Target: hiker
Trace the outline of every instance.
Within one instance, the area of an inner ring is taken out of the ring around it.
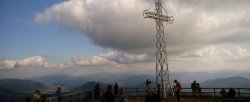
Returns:
[[[220,94],[222,97],[226,97],[227,94],[225,88],[222,88],[220,92]]]
[[[148,79],[146,81],[146,93],[147,91],[147,90],[151,89],[150,88],[151,81]]]
[[[195,79],[193,83],[191,83],[192,94],[194,98],[195,96],[197,91],[196,86],[196,81]]]
[[[147,94],[145,98],[145,102],[161,102],[160,96],[155,94],[151,89],[148,89],[147,92]]]
[[[118,94],[118,85],[119,84],[115,83],[114,90],[115,96],[119,95]]]
[[[157,93],[160,97],[160,85],[161,84],[157,83]]]
[[[56,95],[58,99],[58,102],[62,102],[63,95],[62,92],[61,87],[58,87],[56,91]]]
[[[40,90],[35,90],[32,96],[34,102],[41,102],[41,101],[42,97],[41,99],[41,94]]]
[[[236,94],[236,91],[232,88],[230,88],[227,96],[231,98],[234,98]]]
[[[197,83],[196,86],[197,92],[197,96],[199,96],[200,98],[201,94],[201,88],[199,83]]]
[[[174,88],[175,88],[175,94],[177,101],[178,102],[180,102],[180,91],[182,88],[180,83],[176,80],[174,80],[175,85],[176,84]]]
[[[94,93],[95,97],[95,99],[99,99],[101,95],[99,94],[101,94],[101,90],[98,82],[95,87]]]
[[[103,102],[115,102],[115,97],[113,93],[113,89],[112,85],[108,85],[106,93],[105,92]]]
[[[119,91],[118,102],[129,102],[127,96],[126,96],[124,88],[120,88]]]

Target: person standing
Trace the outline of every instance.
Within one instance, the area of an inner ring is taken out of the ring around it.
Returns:
[[[176,84],[174,88],[175,88],[175,94],[177,101],[178,102],[180,102],[180,92],[182,88],[180,83],[176,80],[174,80],[175,85]]]
[[[101,93],[101,91],[99,83],[97,83],[95,87],[94,93],[95,97],[95,99],[100,99]]]
[[[112,85],[109,85],[107,88],[107,90],[105,94],[104,93],[104,97],[103,102],[115,102],[115,97],[113,93],[113,89]]]
[[[41,98],[42,100],[41,95],[41,94],[40,90],[36,90],[36,92],[35,90],[32,96],[33,101],[36,102],[41,102]]]
[[[62,102],[63,95],[62,92],[61,87],[58,87],[56,93],[57,98],[58,96],[58,102]]]
[[[160,92],[161,88],[159,83],[157,83],[157,93],[160,97]]]
[[[147,89],[147,94],[145,98],[145,102],[161,102],[160,96],[155,94],[150,88],[148,91]]]
[[[150,91],[151,87],[150,85],[151,83],[151,82],[148,78],[146,81],[146,91],[147,93],[149,89]]]
[[[115,83],[114,90],[115,96],[118,96],[118,88],[119,88],[117,83]]]
[[[233,98],[236,96],[236,91],[232,88],[230,88],[228,93],[228,97]]]
[[[201,97],[201,87],[199,83],[197,83],[196,86],[197,92],[197,96],[200,97]]]
[[[126,94],[125,95],[125,91],[124,88],[120,88],[119,91],[118,102],[129,102]]]
[[[196,95],[197,90],[196,87],[196,81],[195,79],[193,83],[191,83],[192,95],[194,98]]]
[[[222,97],[226,97],[227,94],[225,88],[222,88],[220,92],[220,94]]]

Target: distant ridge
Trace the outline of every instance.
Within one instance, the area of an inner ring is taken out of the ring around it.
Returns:
[[[46,88],[46,85],[42,84],[42,83],[35,81],[19,79],[1,79],[0,82],[0,101],[6,102],[10,102],[8,101],[12,100],[16,102],[23,102],[24,98],[32,94],[33,91],[37,89],[41,89]]]
[[[40,77],[33,78],[30,80],[35,80],[45,84],[48,86],[63,86],[69,89],[71,89],[86,83],[87,81],[88,83],[88,79],[84,76],[80,76],[76,77],[62,74],[55,74],[57,75],[52,75]]]
[[[236,88],[250,88],[250,79],[242,77],[237,76],[235,77],[223,78],[219,78],[211,80],[206,81],[201,84],[201,85],[204,89],[206,87],[215,88],[231,88],[229,87]]]
[[[21,93],[31,93],[36,89],[46,88],[46,85],[43,84],[39,82],[35,81],[20,79],[1,79],[0,82],[0,88],[4,91],[8,90],[12,92]]]

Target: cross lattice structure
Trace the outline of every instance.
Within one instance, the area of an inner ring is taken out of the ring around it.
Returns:
[[[162,6],[162,0],[155,0],[155,12],[150,12],[148,9],[144,10],[143,14],[144,18],[150,18],[155,20],[156,24],[156,39],[157,37],[156,46],[156,84],[160,84],[161,88],[161,96],[165,97],[165,98],[169,95],[173,95],[173,91],[172,89],[170,80],[169,75],[169,70],[167,57],[166,38],[164,32],[164,22],[166,22],[168,24],[172,24],[174,20],[172,16],[165,15],[164,16],[162,12],[163,10],[164,9],[166,14],[167,14],[166,10]]]

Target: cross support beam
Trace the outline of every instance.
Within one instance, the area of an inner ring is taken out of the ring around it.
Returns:
[[[174,19],[172,16],[159,15],[154,12],[150,12],[147,8],[145,11],[144,9],[143,16],[145,18],[149,18],[156,19],[167,22],[170,24],[172,24]]]

